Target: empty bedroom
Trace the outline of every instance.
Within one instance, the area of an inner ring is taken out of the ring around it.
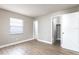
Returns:
[[[0,4],[0,55],[79,55],[79,5],[77,4]]]

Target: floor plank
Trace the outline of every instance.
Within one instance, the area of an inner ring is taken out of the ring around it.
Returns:
[[[64,49],[59,46],[52,45],[41,42],[40,42],[36,40],[33,40],[19,44],[7,47],[3,48],[0,49],[0,55],[79,55],[79,53],[77,52],[75,52],[70,50]]]

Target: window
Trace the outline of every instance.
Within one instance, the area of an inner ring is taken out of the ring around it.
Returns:
[[[23,33],[23,20],[15,18],[10,18],[10,34],[19,34]]]

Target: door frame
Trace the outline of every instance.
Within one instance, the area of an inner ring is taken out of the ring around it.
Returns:
[[[57,17],[61,17],[63,15],[55,15],[57,16],[52,16],[51,19],[51,40],[52,44],[55,42],[54,35],[56,29],[55,28],[54,23],[54,19]],[[61,37],[61,33],[60,31],[60,35]],[[61,40],[61,38],[59,39]],[[60,42],[61,42],[62,41],[60,41]],[[61,46],[61,45],[60,44],[60,46]]]

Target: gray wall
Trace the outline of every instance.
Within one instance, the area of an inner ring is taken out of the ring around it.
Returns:
[[[42,16],[36,18],[37,21],[38,19],[38,33],[39,31],[38,35],[38,39],[49,42],[53,41],[52,42],[54,41],[53,37],[54,38],[53,34],[54,36],[54,26],[53,28],[54,24],[51,24],[51,19],[53,21],[53,17],[55,16],[59,16],[65,14],[74,12],[79,11],[79,7],[75,7],[73,8],[72,8],[64,10],[57,12],[46,15]],[[52,22],[52,23],[53,23],[54,22]]]
[[[44,16],[37,18],[38,22],[38,39],[49,42],[51,42],[51,20],[50,16]]]
[[[32,38],[33,30],[33,19],[29,17],[25,16],[15,13],[4,10],[0,9],[0,45],[3,45],[8,44],[14,42],[28,39]],[[22,19],[24,20],[24,33],[22,34],[13,35],[9,34],[9,29],[10,29],[9,25],[10,17],[12,17]]]

